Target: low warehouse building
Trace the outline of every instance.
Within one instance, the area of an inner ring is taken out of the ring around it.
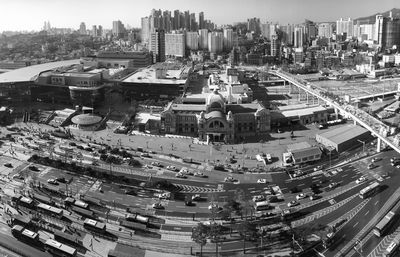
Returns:
[[[328,147],[334,148],[339,153],[344,151],[356,145],[360,145],[362,143],[356,140],[366,140],[370,135],[369,131],[359,126],[355,125],[347,125],[322,133],[316,135],[316,141],[323,145],[327,148]]]

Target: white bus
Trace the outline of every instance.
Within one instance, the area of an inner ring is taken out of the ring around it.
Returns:
[[[260,202],[256,202],[255,205],[255,211],[261,211],[268,210],[270,208],[269,203],[268,201],[262,201]]]
[[[398,244],[394,241],[392,241],[388,247],[386,249],[384,254],[385,257],[389,257],[394,256],[394,255],[397,251],[398,247]]]
[[[377,182],[375,182],[361,190],[359,194],[360,198],[364,199],[367,198],[372,195],[376,193],[376,192],[379,188],[380,184]]]

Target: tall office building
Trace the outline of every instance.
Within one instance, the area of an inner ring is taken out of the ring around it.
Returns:
[[[384,40],[386,49],[387,48],[392,48],[394,45],[399,46],[400,46],[400,19],[393,19],[392,14],[392,12],[390,12],[390,14],[389,18],[386,23],[384,37],[385,35],[385,40]]]
[[[299,47],[303,47],[303,45],[305,42],[304,38],[305,30],[303,26],[299,26],[294,28],[294,47],[299,48]]]
[[[97,31],[98,38],[99,37],[103,37],[103,27],[100,25],[99,24]]]
[[[198,25],[196,21],[195,13],[191,13],[190,16],[190,31],[197,31],[198,29]]]
[[[199,36],[197,32],[186,32],[186,48],[192,50],[198,50],[199,46]]]
[[[203,50],[209,49],[208,48],[208,33],[209,35],[208,29],[202,29],[200,30],[199,31],[199,48]]]
[[[233,34],[233,29],[229,28],[224,28],[223,33],[223,47],[224,51],[231,51],[231,50],[233,46],[233,39],[234,41]]]
[[[261,24],[261,34],[264,38],[269,39],[270,37],[270,23],[264,23],[266,24]]]
[[[215,31],[208,34],[208,49],[210,53],[219,53],[223,51],[223,34],[224,33]]]
[[[351,38],[353,35],[353,31],[354,27],[353,20],[350,18],[349,17],[346,21],[342,18],[339,19],[341,20],[337,20],[336,23],[336,34],[341,35],[339,34],[344,34],[346,33],[348,38]]]
[[[258,18],[251,18],[247,20],[247,28],[249,32],[253,32],[257,35],[261,34],[260,33],[260,19]]]
[[[376,15],[375,30],[375,35],[374,42],[375,40],[377,44],[383,46],[384,44],[383,40],[384,38],[384,34],[386,27],[385,29],[386,22],[385,17],[384,19],[383,15]]]
[[[186,45],[185,36],[183,33],[168,33],[166,34],[165,35],[165,55],[168,56],[184,57],[185,55],[185,43]]]
[[[93,37],[97,37],[98,35],[97,27],[98,26],[94,25],[92,27],[92,35]]]
[[[165,34],[164,30],[157,30],[155,31],[150,33],[150,41],[149,48],[150,50],[153,54],[153,61],[154,63],[159,62],[164,62],[165,60]]]
[[[88,34],[87,33],[86,30],[86,26],[84,22],[81,22],[79,30],[79,34],[84,35]]]
[[[161,19],[162,23],[162,27],[166,32],[170,32],[172,30],[171,13],[170,11],[165,11],[164,10],[163,15]]]
[[[331,23],[320,23],[318,26],[318,36],[321,37],[330,38],[332,36],[333,32],[333,24]]]
[[[309,42],[310,42],[316,38],[317,34],[317,29],[316,24],[312,21],[306,19],[304,24],[305,28],[306,41]]]
[[[146,45],[149,44],[150,34],[150,28],[149,17],[145,17],[141,18],[141,34],[142,42],[146,44]]]
[[[199,29],[203,29],[205,25],[204,22],[204,12],[200,12],[199,15]]]
[[[125,28],[123,24],[120,20],[116,21],[113,21],[112,25],[112,32],[113,36],[117,37],[118,38],[123,38],[125,34]]]

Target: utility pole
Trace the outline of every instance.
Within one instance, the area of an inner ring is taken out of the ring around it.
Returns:
[[[363,144],[363,155],[365,152],[365,141],[360,140],[356,140],[359,142]]]

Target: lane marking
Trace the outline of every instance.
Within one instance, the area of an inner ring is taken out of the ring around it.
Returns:
[[[369,209],[364,215],[366,216],[369,212]]]
[[[354,224],[353,227],[354,228],[360,223],[358,222]]]
[[[379,202],[380,201],[376,201],[374,205],[377,205]]]

